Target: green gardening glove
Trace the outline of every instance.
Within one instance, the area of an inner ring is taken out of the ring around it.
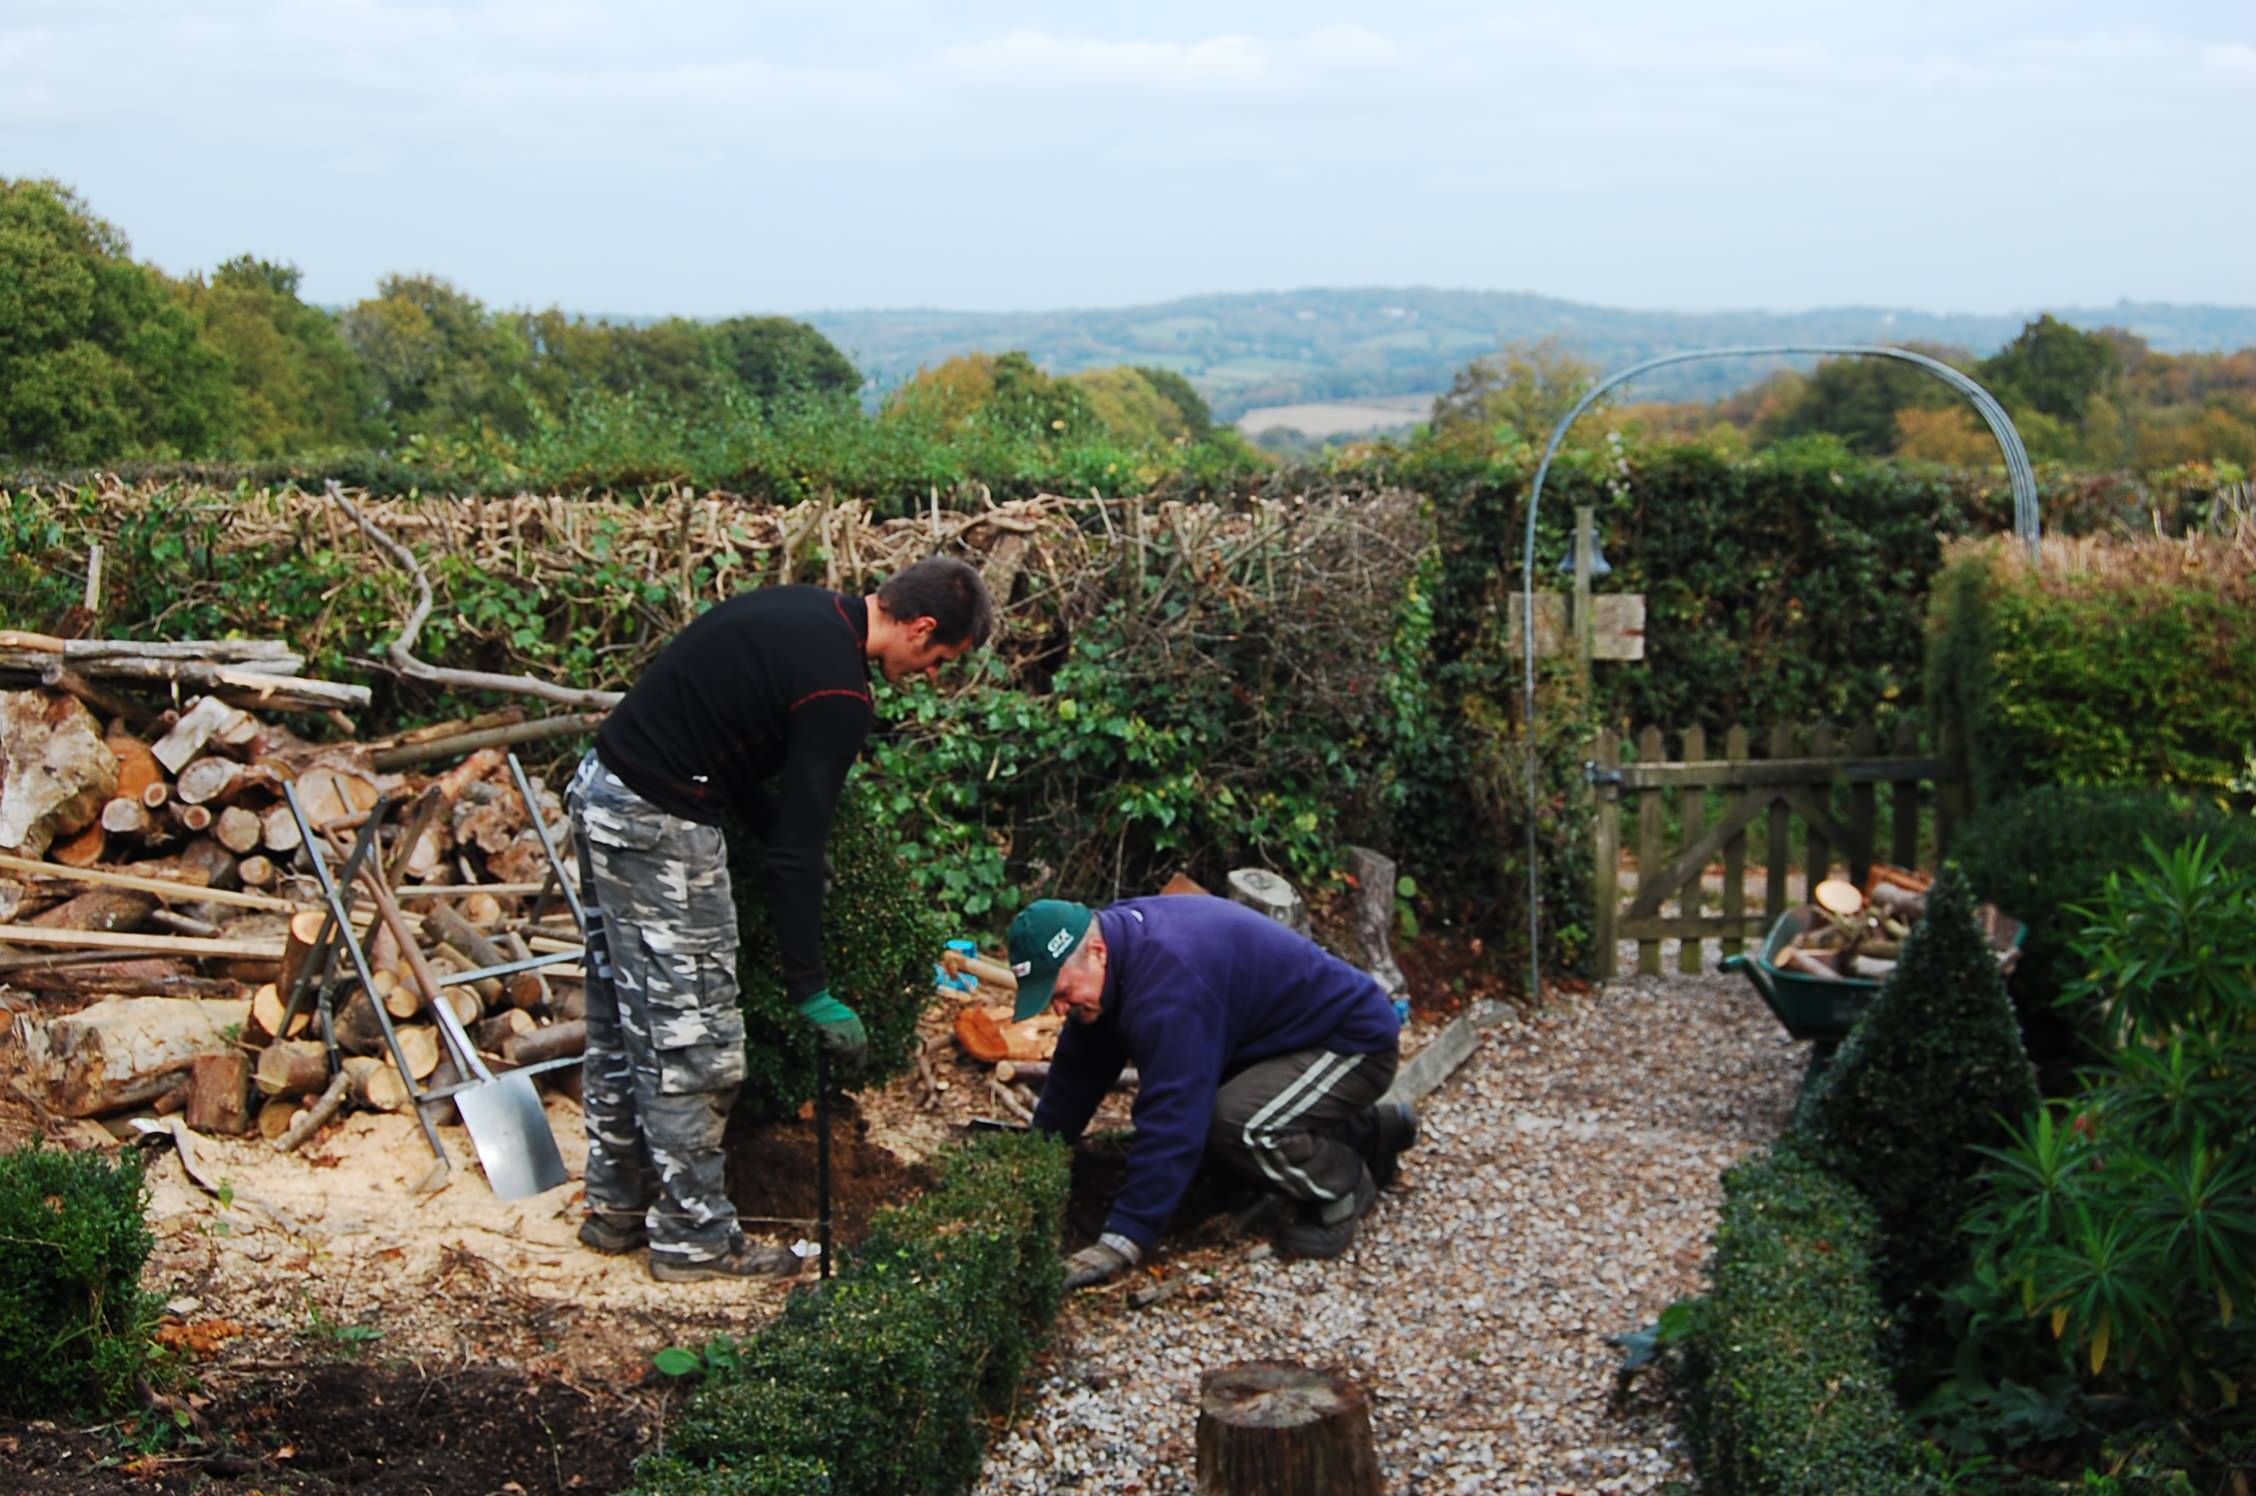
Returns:
[[[867,1057],[868,1043],[866,1029],[861,1019],[854,1010],[831,996],[827,988],[797,1003],[799,1013],[815,1026],[819,1042],[830,1059],[848,1068],[858,1068]]]

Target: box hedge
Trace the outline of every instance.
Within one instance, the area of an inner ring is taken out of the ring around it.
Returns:
[[[0,1415],[21,1416],[74,1414],[120,1406],[131,1396],[148,1363],[152,1307],[140,1287],[140,1273],[154,1243],[143,1217],[146,1191],[139,1155],[127,1152],[113,1160],[96,1153],[67,1153],[35,1144],[0,1156]]]
[[[665,1456],[637,1470],[641,1496],[779,1496],[783,1493],[951,1493],[966,1490],[978,1473],[983,1450],[981,1415],[1006,1407],[1063,1297],[1058,1238],[1068,1183],[1068,1151],[1055,1141],[1030,1135],[986,1139],[951,1156],[935,1190],[877,1216],[867,1237],[829,1284],[795,1294],[782,1315],[712,1374],[668,1425]]]
[[[870,813],[867,787],[857,778],[842,797],[827,849],[830,877],[823,915],[826,966],[834,996],[855,1008],[869,1035],[869,1055],[855,1080],[874,1086],[903,1072],[913,1061],[917,1021],[933,992],[932,968],[949,933],[930,904],[903,875],[896,848]],[[747,1077],[738,1107],[772,1118],[793,1112],[816,1094],[815,1031],[787,1000],[771,929],[760,843],[746,835],[730,835],[731,880],[738,908],[740,1006],[745,1018]]]
[[[1921,1451],[1897,1403],[1881,1350],[1890,1328],[1873,1281],[1880,1226],[1868,1202],[1791,1137],[1769,1153],[1727,1171],[1709,1295],[1700,1307],[1692,1349],[1697,1378],[1691,1430],[1704,1486],[1745,1496],[1898,1496],[1935,1489],[1920,1471]]]
[[[1926,1297],[1964,1270],[1966,1252],[1957,1224],[1978,1195],[1979,1148],[2009,1141],[2005,1118],[2020,1118],[2037,1106],[2038,1090],[1993,953],[1982,934],[1965,877],[1955,865],[1947,865],[1928,894],[1925,913],[1904,944],[1902,957],[1833,1059],[1812,1081],[1796,1114],[1795,1131],[1874,1206],[1886,1242],[1882,1296],[1893,1311]]]

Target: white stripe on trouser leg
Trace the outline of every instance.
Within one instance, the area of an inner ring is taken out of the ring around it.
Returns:
[[[1287,1172],[1315,1199],[1327,1201],[1339,1198],[1338,1194],[1319,1187],[1306,1173],[1287,1159],[1269,1138],[1327,1095],[1331,1088],[1366,1057],[1359,1055],[1325,1054],[1246,1122],[1240,1139],[1270,1179],[1281,1187],[1288,1185]]]

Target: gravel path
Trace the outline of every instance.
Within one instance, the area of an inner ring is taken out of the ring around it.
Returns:
[[[1347,1258],[1330,1264],[1279,1261],[1255,1238],[1162,1258],[1185,1289],[1143,1310],[1130,1302],[1150,1277],[1075,1296],[1060,1319],[1055,1360],[1015,1426],[992,1447],[979,1492],[1192,1493],[1197,1384],[1202,1371],[1242,1359],[1275,1358],[1350,1368],[1374,1393],[1377,1448],[1393,1492],[1644,1492],[1691,1479],[1671,1405],[1649,1392],[1612,1403],[1615,1355],[1601,1337],[1649,1324],[1670,1301],[1701,1289],[1723,1167],[1775,1137],[1788,1115],[1804,1056],[1739,979],[1710,976],[1631,977],[1533,1016],[1510,1016],[1423,1106],[1424,1135]]]

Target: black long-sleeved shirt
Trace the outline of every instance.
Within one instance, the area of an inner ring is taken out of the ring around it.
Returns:
[[[788,994],[796,1002],[827,987],[822,955],[823,852],[845,778],[872,727],[873,709],[866,665],[867,603],[823,588],[787,585],[743,594],[711,607],[670,642],[609,715],[597,734],[596,750],[603,763],[641,797],[668,813],[715,825],[733,812],[763,839],[769,876],[768,901]]]

